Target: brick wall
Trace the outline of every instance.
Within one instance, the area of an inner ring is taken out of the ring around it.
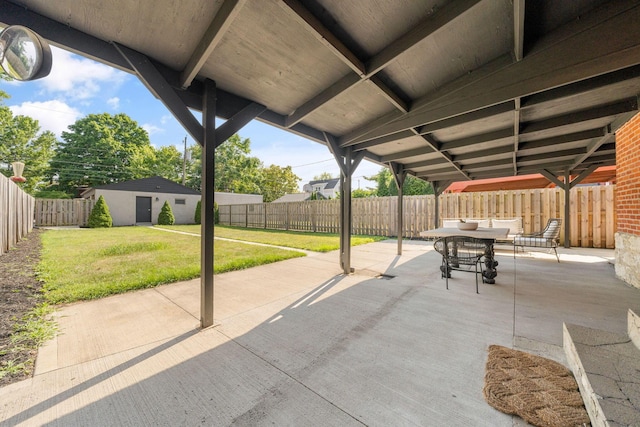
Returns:
[[[616,162],[617,166],[616,173],[616,213],[617,217],[616,248],[616,273],[618,277],[636,287],[640,287],[640,114],[637,114],[616,132]]]

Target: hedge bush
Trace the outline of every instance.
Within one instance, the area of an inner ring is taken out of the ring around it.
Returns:
[[[172,211],[170,204],[166,200],[162,207],[158,217],[158,225],[173,225],[175,222],[175,217]]]
[[[88,228],[107,228],[112,227],[112,218],[110,214],[109,208],[105,201],[103,196],[101,195],[98,199],[91,212],[88,219]]]
[[[200,199],[197,203],[195,213],[194,222],[197,224],[201,224],[201,202]]]

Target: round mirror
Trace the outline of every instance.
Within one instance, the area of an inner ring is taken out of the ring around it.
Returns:
[[[8,26],[0,34],[0,64],[6,73],[12,78],[22,81],[34,80],[47,76],[51,69],[52,62],[51,51],[46,41],[40,38],[37,34],[25,27],[19,26]]]

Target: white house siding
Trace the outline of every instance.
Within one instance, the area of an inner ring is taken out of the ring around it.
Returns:
[[[101,194],[104,198],[110,210],[114,226],[136,225],[136,197],[151,197],[151,218],[153,224],[157,224],[158,216],[165,201],[168,201],[172,209],[175,219],[175,224],[190,224],[194,223],[195,210],[197,203],[200,199],[200,195],[177,194],[169,193],[134,192],[114,190],[95,189],[95,199],[97,200]],[[185,205],[177,204],[176,206],[175,199],[185,199]]]

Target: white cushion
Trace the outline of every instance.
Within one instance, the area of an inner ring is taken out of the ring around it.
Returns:
[[[458,219],[444,219],[442,220],[443,224],[443,227],[446,228],[456,228],[458,223],[461,221]]]
[[[509,234],[517,234],[522,232],[522,228],[520,223],[521,219],[515,218],[517,219],[492,219],[492,228],[509,228]]]

